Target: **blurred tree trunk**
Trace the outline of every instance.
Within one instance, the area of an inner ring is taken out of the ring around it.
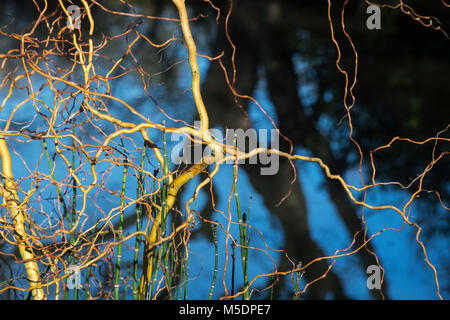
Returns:
[[[298,92],[298,82],[293,63],[293,53],[283,45],[283,35],[288,30],[283,29],[282,17],[272,17],[267,28],[256,22],[261,18],[261,10],[255,10],[255,3],[247,6],[243,5],[234,11],[229,24],[231,37],[236,48],[235,60],[237,72],[235,88],[239,94],[253,95],[258,79],[258,66],[263,65],[270,98],[275,107],[280,131],[297,145],[305,147],[327,164],[333,172],[342,174],[337,161],[334,157],[327,139],[314,127],[313,122],[305,113]],[[291,181],[294,173],[290,163],[280,158],[280,170],[275,176],[261,176],[259,167],[255,165],[243,165],[253,187],[262,197],[268,209],[280,219],[287,241],[284,248],[295,262],[301,261],[305,264],[315,258],[326,255],[312,239],[308,227],[308,219],[305,198],[299,180],[292,186],[291,195],[279,206],[275,206],[289,191]],[[204,82],[203,89],[206,104],[210,109],[211,126],[222,125],[228,128],[250,128],[251,124],[236,104],[233,96],[227,86],[222,69],[218,63],[212,62]],[[326,185],[331,199],[351,236],[362,229],[362,225],[354,207],[339,183],[326,179]],[[345,298],[340,279],[331,271],[326,277],[308,288],[308,298],[323,299],[329,291],[337,298]],[[230,79],[232,78],[231,53],[231,46],[227,41],[225,32],[220,30],[212,52],[216,53],[225,49],[225,60]],[[328,266],[327,262],[321,261],[309,267],[304,277],[309,282],[324,274]],[[365,267],[376,263],[374,257],[365,250],[360,250],[360,256]],[[284,258],[278,270],[287,270],[293,266]],[[238,98],[239,103],[246,109],[250,100]],[[287,143],[283,144],[280,137],[280,150],[289,151]],[[355,248],[361,244],[362,236],[358,236]],[[276,293],[282,289],[281,282]],[[369,244],[368,249],[373,250]]]

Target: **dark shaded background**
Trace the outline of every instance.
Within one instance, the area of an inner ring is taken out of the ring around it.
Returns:
[[[235,90],[244,95],[253,95],[259,81],[265,80],[268,95],[274,107],[278,129],[297,146],[304,148],[323,160],[334,173],[343,173],[359,165],[360,155],[348,138],[349,128],[344,105],[344,78],[336,67],[337,51],[331,40],[326,1],[247,1],[233,1],[233,9],[228,23],[230,36],[236,48],[234,60],[237,72]],[[424,26],[398,10],[386,8],[381,9],[381,30],[366,29],[367,5],[364,1],[349,1],[345,10],[345,27],[358,51],[358,66],[357,83],[353,91],[356,101],[351,113],[355,139],[360,144],[364,156],[363,169],[367,184],[371,175],[369,156],[370,150],[386,144],[397,136],[420,141],[435,136],[449,125],[450,76],[450,42],[442,32]],[[256,166],[244,166],[253,187],[264,199],[265,206],[279,218],[286,240],[285,248],[295,260],[307,261],[325,254],[311,237],[308,226],[305,196],[301,184],[293,184],[291,196],[279,206],[274,206],[290,191],[293,172],[288,162],[282,159],[279,173],[274,176],[261,176]],[[432,160],[433,148],[435,156],[449,151],[449,142],[431,142],[421,145],[398,141],[389,148],[375,154],[377,181],[397,181],[406,186],[413,182],[406,191],[413,193],[418,186],[416,178]],[[243,111],[248,109],[251,103],[248,99],[235,98],[228,88],[220,64],[211,62],[202,87],[204,99],[209,111],[211,125],[232,128],[250,128],[253,124]],[[216,13],[206,2],[189,0],[190,16],[204,15],[198,21],[191,23],[200,53],[215,56],[224,51],[224,62],[231,77],[233,51],[225,33],[224,25],[230,1],[212,1],[222,11],[216,23]],[[93,14],[96,19],[96,36],[109,35],[134,27],[156,42],[161,42],[177,30],[177,25],[157,20],[112,16],[93,6]],[[423,237],[449,237],[449,218],[438,202],[435,193],[422,192],[418,203],[423,209],[414,219],[424,228]],[[1,23],[5,32],[23,32],[37,14],[33,2],[2,1]],[[323,185],[350,234],[361,230],[360,208],[354,206],[338,183],[327,179]],[[428,172],[423,182],[423,189],[438,191],[444,203],[448,205],[450,168],[448,154]],[[355,54],[340,27],[340,17],[343,1],[332,1],[332,17],[336,37],[341,49],[341,67],[349,72],[349,80],[353,80]],[[142,67],[151,74],[167,68],[177,60],[175,47],[149,54],[147,43],[135,52]],[[169,96],[177,84],[180,69],[172,68],[151,80],[156,88],[153,99],[179,103],[186,97]],[[436,16],[445,30],[450,33],[450,11],[439,1],[408,1],[409,5],[419,14]],[[339,276],[330,271],[329,276],[310,287],[308,298],[322,299],[331,291],[335,298],[346,298]],[[133,5],[138,12],[159,16],[177,17],[171,1],[134,1]],[[326,270],[327,262],[313,264],[304,276],[310,282]],[[106,49],[111,58],[122,55],[126,46],[112,42]],[[373,256],[363,249],[358,256],[365,267],[376,263]],[[126,6],[114,1],[101,1],[108,8],[131,12]],[[17,41],[1,37],[2,52],[17,45]],[[191,108],[185,108],[185,120],[192,121],[195,114]],[[212,208],[206,205],[201,215],[207,217]],[[281,149],[289,152],[289,144],[282,143]],[[278,268],[285,269],[290,267],[283,261]],[[449,130],[442,132],[440,137],[449,137]],[[444,287],[448,289],[448,279],[442,279]],[[277,287],[277,294],[284,289],[281,283]],[[137,108],[147,100],[134,102]],[[361,244],[362,238],[360,234],[355,245]],[[383,290],[387,296],[388,281]],[[374,297],[379,298],[380,294],[373,290]],[[199,232],[209,232],[205,226]],[[49,6],[57,7],[56,3],[50,2]],[[127,60],[129,67],[134,62]]]

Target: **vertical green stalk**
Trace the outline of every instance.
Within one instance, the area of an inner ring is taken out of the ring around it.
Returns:
[[[161,254],[159,248],[160,247],[154,247],[153,249],[155,252],[154,256],[158,256],[158,259],[153,259],[152,266],[153,273],[153,278],[151,281],[151,286],[150,291],[152,297],[154,293],[154,291],[155,285],[157,281],[158,271],[159,269],[157,268],[159,259],[161,258]],[[152,207],[152,211],[151,213],[154,219],[156,217],[156,213],[154,207]],[[156,204],[157,198],[156,193],[153,197],[154,204],[155,202]],[[153,190],[156,190],[156,184],[154,180],[153,186]],[[156,173],[155,176],[156,178]]]
[[[77,185],[75,179],[72,179],[72,198],[71,219],[71,228],[76,222],[77,217],[76,214],[77,191]],[[75,168],[75,154],[76,156],[75,147],[75,139],[72,139],[72,168]],[[70,243],[74,246],[76,241],[74,233],[71,233],[70,238]],[[74,300],[78,300],[78,286],[75,286],[74,291]],[[75,125],[73,121],[72,124],[72,133],[74,137],[76,134]],[[73,263],[75,264],[77,263],[77,259],[75,256],[73,259]]]
[[[85,300],[89,300],[91,296],[90,295],[90,287],[89,280],[91,275],[91,271],[92,265],[89,265],[86,269],[85,283],[84,287],[85,289],[84,293],[85,292],[84,298]],[[95,226],[95,230],[93,234],[93,235],[97,234],[97,233],[99,229],[98,221]],[[87,258],[89,259],[89,255]]]
[[[163,184],[161,196],[161,205],[162,209],[161,212],[162,216],[160,228],[160,236],[164,236],[166,232],[168,211],[167,204],[168,193],[170,187],[168,173],[169,175],[169,162],[167,150],[166,135],[165,129],[163,132],[163,154],[164,158],[163,171],[163,176],[166,178],[163,180]],[[159,252],[159,260],[163,257],[163,273],[166,277],[167,283],[166,283],[170,296],[170,288],[172,283],[171,278],[169,267],[169,258],[171,245],[167,249],[167,243],[165,242],[161,244],[161,248]]]
[[[75,179],[72,179],[72,207],[70,212],[70,216],[66,217],[71,230],[76,221],[76,205],[77,191],[77,187]],[[68,210],[61,193],[59,186],[57,186],[58,196],[63,205],[64,211],[64,215],[67,216]],[[72,168],[75,168],[75,161],[76,157],[75,146],[75,141],[76,140],[72,139],[72,160],[71,164]],[[67,261],[69,266],[77,263],[76,257],[70,255]],[[75,236],[72,232],[70,235],[70,244],[75,247],[76,244]],[[78,286],[75,286],[74,291],[74,295],[73,299],[78,301]],[[46,144],[44,139],[44,146],[50,167],[51,167],[51,163]],[[76,134],[75,125],[72,121],[72,133],[75,137]],[[65,293],[64,299],[67,300],[69,297],[69,293],[68,289]],[[56,180],[55,176],[53,171],[53,179]]]
[[[169,183],[169,163],[167,151],[166,134],[165,129],[163,132],[163,153],[164,161],[162,171],[164,178],[162,187],[160,193],[161,217],[161,223],[159,233],[159,237],[165,235],[166,230],[167,206],[167,201],[170,184]],[[163,261],[163,275],[167,275],[166,271],[168,267],[168,260],[166,260],[166,254],[167,244],[163,243],[157,247],[152,248],[155,252],[154,256],[158,258],[153,260],[153,268],[152,266],[153,278],[151,284],[150,292],[152,297],[154,294],[154,290],[158,275],[159,268],[158,267],[158,261]],[[166,283],[167,287],[170,287],[168,283]],[[169,282],[172,280],[167,278]]]
[[[246,244],[247,248],[250,244],[250,223],[249,225],[251,209],[252,200],[252,196],[250,196],[249,199],[249,203],[248,212],[246,216],[244,212],[243,219],[243,223],[245,224],[245,228]],[[248,264],[248,253],[246,256],[247,262]],[[245,249],[248,251],[248,248]],[[248,269],[248,266],[247,267]]]
[[[140,247],[140,243],[141,239],[140,235],[136,235],[133,262],[133,299],[138,301],[138,266]],[[141,171],[138,176],[138,181],[137,185],[136,198],[139,202],[139,200],[144,193],[144,189],[145,177]],[[137,201],[136,206],[136,230],[137,232],[141,231],[142,227],[142,213],[143,205],[138,202]],[[141,154],[141,159],[140,168],[144,171],[145,161],[146,147],[144,143],[144,145]]]
[[[182,300],[187,300],[187,284],[188,280],[187,276],[188,272],[188,244],[187,244],[181,256],[180,267],[179,278],[180,278],[177,286],[177,290],[175,295],[174,296],[175,299]],[[173,270],[176,270],[177,265],[174,262],[173,266]]]
[[[53,169],[52,161],[49,154],[46,142],[46,139],[42,139],[45,152],[49,167],[50,171],[52,174],[52,178],[55,182],[55,184],[57,191],[58,199],[63,207],[63,217],[67,218],[70,230],[72,227],[72,221],[68,216],[68,209],[63,197],[62,192],[60,188],[58,183],[56,183],[56,178],[55,173]],[[64,299],[68,299],[68,294],[69,294],[68,290],[65,290]],[[69,257],[68,261],[70,266],[71,262],[71,258]],[[70,241],[72,242],[72,235]]]
[[[297,271],[296,274],[296,278],[294,284],[294,300],[298,300],[300,295],[300,281],[304,274],[304,271]],[[301,268],[302,264],[300,261],[297,265],[297,268]]]
[[[213,241],[215,250],[214,268],[212,282],[209,294],[208,300],[211,300],[215,286],[216,279],[218,270],[218,248],[217,229],[217,225],[215,224],[211,224]]]
[[[170,296],[172,296],[171,292],[172,280],[172,270],[169,262],[173,262],[173,259],[169,261],[169,257],[176,254],[175,249],[174,251],[173,246],[171,242],[167,247],[167,243],[163,243],[164,260],[163,263],[164,273],[166,280],[166,284],[169,295]]]
[[[127,285],[125,285],[124,290],[124,296],[123,294],[124,300],[127,300],[128,289],[128,285],[130,270],[130,263],[127,263],[126,277],[126,281]]]
[[[157,283],[158,271],[159,270],[158,265],[158,261],[160,260],[161,256],[161,252],[160,248],[155,248],[152,250],[155,250],[155,255],[156,257],[156,252],[157,250],[158,258],[159,259],[154,259],[152,266],[153,273],[153,278],[151,281],[151,285],[150,292],[152,297],[154,294],[155,284]]]
[[[271,286],[270,291],[269,300],[273,300],[274,284],[275,278],[275,274],[273,274],[271,278]]]
[[[235,243],[233,242],[231,243],[232,251],[232,268],[231,291],[231,295],[234,295],[234,291],[235,277]]]
[[[85,285],[84,284],[85,289],[85,293],[84,298],[85,300],[89,300],[90,296],[90,286],[89,281],[91,273],[91,265],[86,268]]]
[[[119,301],[120,285],[119,283],[120,279],[120,274],[122,254],[122,249],[123,229],[124,213],[123,211],[126,182],[127,165],[127,161],[125,160],[124,164],[122,184],[121,202],[120,207],[120,217],[118,233],[118,239],[119,243],[117,247],[117,253],[115,271],[114,294],[114,299]]]
[[[184,262],[185,260],[184,277],[184,300],[187,300],[187,290],[188,284],[189,266],[189,253],[188,255],[189,249],[189,243],[187,243],[185,249],[185,257]]]
[[[151,284],[150,293],[152,297],[154,294],[154,290],[156,282],[157,284],[158,270],[159,270],[158,265],[158,261],[160,260],[161,256],[160,248],[158,247],[154,247],[153,249],[155,252],[154,256],[158,256],[158,259],[153,259],[152,265],[153,275],[153,279],[151,280]],[[156,211],[155,207],[152,207],[152,211],[151,214],[154,219],[156,218]],[[152,197],[154,203],[157,203],[158,199],[157,195],[155,193]],[[156,184],[154,180],[153,183],[153,190],[156,190]],[[155,172],[154,176],[156,177],[159,171],[158,168]],[[160,191],[159,195],[159,199],[160,201],[162,195],[162,191]],[[150,220],[150,215],[149,218]]]
[[[182,254],[180,265],[180,278],[179,283],[177,287],[177,291],[175,297],[176,299],[181,300],[182,300],[182,294],[185,277],[185,266],[186,268],[185,261],[185,253]]]
[[[245,223],[242,218],[241,208],[240,206],[240,202],[237,189],[237,163],[235,163],[234,168],[234,193],[236,204],[238,218],[240,239],[240,243],[241,261],[243,273],[244,290],[243,299],[245,300],[249,300],[249,296],[248,283],[249,283],[248,278],[248,247],[247,240],[248,226],[244,225]]]
[[[59,201],[60,201],[63,207],[63,216],[65,216],[67,215],[68,209],[65,202],[60,188],[58,184],[56,183],[56,187]],[[51,159],[49,155],[47,146],[46,141],[46,139],[42,139],[45,151],[49,166],[50,170],[52,173],[52,177],[55,182],[56,182],[56,180],[55,174],[53,170],[53,167]]]

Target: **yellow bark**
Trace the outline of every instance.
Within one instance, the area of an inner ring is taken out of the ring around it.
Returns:
[[[42,287],[40,287],[41,283],[39,268],[34,256],[26,229],[25,225],[26,217],[26,213],[19,199],[13,177],[11,165],[11,158],[4,136],[0,134],[0,156],[2,163],[2,172],[4,180],[4,183],[2,191],[3,202],[9,210],[12,218],[14,230],[14,234],[19,250],[21,257],[24,262],[25,268],[32,292],[33,299],[38,300],[43,300],[45,297]]]

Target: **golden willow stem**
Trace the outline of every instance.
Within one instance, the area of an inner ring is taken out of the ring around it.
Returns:
[[[186,183],[208,167],[215,160],[220,160],[223,156],[222,148],[214,141],[209,132],[209,120],[206,108],[201,95],[200,86],[200,74],[197,59],[197,49],[190,30],[188,16],[184,0],[172,0],[178,10],[180,18],[181,26],[188,50],[189,61],[192,77],[192,89],[194,101],[200,118],[201,126],[200,130],[202,139],[213,151],[213,157],[206,157],[200,164],[196,164],[184,172],[171,183],[169,187],[169,193],[167,201],[167,212],[171,209],[175,202],[176,196],[180,188]],[[153,247],[159,236],[159,229],[162,217],[162,206],[157,213],[148,238],[148,242],[145,247],[144,254],[144,258],[143,271],[139,286],[139,299],[144,299],[148,290],[149,282],[152,274],[153,258]]]
[[[212,149],[216,157],[222,157],[222,151],[217,144],[213,144],[213,140],[208,130],[209,128],[209,120],[206,108],[203,101],[200,89],[200,74],[197,59],[197,49],[190,30],[189,21],[185,4],[185,0],[172,0],[178,10],[180,18],[183,35],[185,39],[188,50],[188,58],[192,76],[192,89],[194,101],[200,118],[202,138]]]
[[[34,300],[41,300],[45,299],[45,295],[41,286],[41,282],[39,268],[34,255],[31,249],[31,246],[28,240],[28,236],[25,225],[26,213],[22,207],[20,202],[14,182],[11,165],[11,157],[4,136],[0,134],[0,156],[2,163],[2,172],[4,180],[2,194],[4,203],[10,210],[12,218],[14,230],[14,234],[21,257],[24,262],[25,269],[32,289],[32,295]]]
[[[162,220],[162,205],[156,215],[149,234],[148,241],[144,249],[143,273],[142,274],[139,286],[138,296],[140,300],[144,300],[148,289],[153,270],[153,255],[154,251],[153,248],[159,237],[159,230]],[[169,187],[169,194],[167,200],[167,213],[172,208],[175,202],[177,194],[181,187],[208,167],[208,165],[205,161],[194,165],[185,171],[172,182]]]

